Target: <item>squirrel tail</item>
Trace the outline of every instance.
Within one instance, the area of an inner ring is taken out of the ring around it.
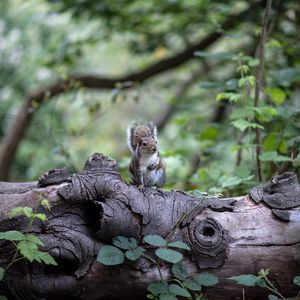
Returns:
[[[134,153],[136,147],[135,136],[135,130],[138,125],[138,123],[136,122],[134,122],[128,127],[127,132],[127,143],[130,150]]]
[[[157,141],[157,128],[153,122],[150,122],[146,124],[140,124],[136,122],[134,122],[128,127],[127,132],[127,143],[130,150],[134,153],[137,145],[137,131],[141,131],[139,129],[142,127],[147,128],[146,132],[149,132],[146,135],[151,136]],[[145,136],[145,134],[143,134],[144,136]]]

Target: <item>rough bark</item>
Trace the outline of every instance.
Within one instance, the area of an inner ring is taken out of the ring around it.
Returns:
[[[32,103],[41,105],[45,100],[59,95],[64,92],[72,90],[80,86],[95,89],[113,89],[117,83],[124,83],[128,82],[137,83],[142,83],[155,76],[179,67],[193,58],[194,58],[194,51],[205,50],[215,42],[228,30],[235,28],[241,22],[247,20],[252,12],[262,5],[263,1],[259,1],[251,6],[251,7],[237,15],[230,16],[220,27],[223,31],[217,31],[210,33],[197,43],[191,45],[182,51],[174,55],[154,63],[142,70],[114,78],[109,78],[85,74],[77,75],[70,75],[67,80],[59,80],[48,86],[42,88],[29,94],[24,101],[16,117],[16,121],[1,143],[0,148],[0,180],[7,180],[9,177],[9,169],[19,145],[27,129],[36,110]]]
[[[0,231],[13,230],[25,230],[27,221],[22,217],[8,218],[8,212],[15,206],[37,207],[40,194],[48,199],[52,207],[46,223],[35,222],[32,231],[40,236],[46,246],[42,248],[55,257],[59,265],[54,268],[37,263],[29,263],[24,260],[19,261],[9,269],[0,287],[0,293],[4,294],[10,299],[101,299],[130,297],[136,299],[144,297],[147,284],[160,279],[156,266],[141,258],[137,263],[130,262],[120,267],[108,267],[96,262],[96,255],[102,245],[111,243],[114,236],[120,235],[136,238],[141,244],[144,234],[158,234],[171,240],[181,240],[190,245],[192,252],[184,252],[184,263],[190,275],[206,270],[218,276],[220,283],[214,287],[203,290],[210,299],[243,299],[243,288],[226,279],[231,276],[245,274],[255,274],[262,268],[270,268],[273,282],[285,296],[296,295],[297,289],[292,283],[292,277],[300,274],[300,223],[296,213],[288,211],[300,205],[300,188],[294,173],[285,173],[274,178],[271,183],[252,189],[249,196],[226,199],[208,197],[202,200],[180,191],[166,191],[150,188],[140,189],[123,181],[120,176],[116,161],[95,152],[88,160],[82,172],[71,176],[63,170],[55,169],[44,174],[37,183],[0,183]],[[0,241],[0,265],[5,267],[11,259],[14,247],[8,242]],[[262,288],[245,288],[246,299],[262,299],[267,294]],[[171,276],[170,265],[166,262],[162,267],[163,276],[167,279]]]

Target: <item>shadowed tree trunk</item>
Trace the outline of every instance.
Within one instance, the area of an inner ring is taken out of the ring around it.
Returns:
[[[300,204],[300,190],[295,173],[285,173],[272,179],[271,183],[253,188],[248,196],[225,199],[209,197],[202,200],[180,191],[165,192],[161,190],[149,188],[140,189],[123,181],[120,177],[116,161],[95,152],[87,161],[83,171],[72,176],[60,169],[55,169],[44,174],[37,183],[0,183],[0,231],[13,230],[25,230],[27,225],[24,217],[9,218],[8,214],[11,208],[18,206],[37,207],[40,195],[48,199],[52,206],[51,211],[47,213],[48,222],[34,222],[32,231],[38,235],[44,243],[43,250],[47,251],[58,261],[58,266],[48,266],[35,262],[31,264],[22,259],[11,267],[0,284],[0,292],[10,299],[123,299],[127,297],[133,299],[144,298],[149,283],[159,280],[159,274],[155,265],[141,258],[136,262],[126,262],[123,266],[112,267],[104,266],[96,261],[96,256],[101,246],[112,243],[112,238],[119,235],[135,238],[140,244],[144,235],[157,234],[171,240],[182,240],[190,246],[191,251],[185,251],[183,263],[186,267],[190,276],[205,270],[214,274],[221,280],[216,286],[202,290],[211,299],[243,299],[243,287],[246,299],[266,299],[267,292],[259,287],[245,288],[226,278],[243,274],[256,274],[261,269],[271,268],[271,279],[283,295],[290,296],[297,294],[297,288],[292,283],[292,278],[300,273],[300,225],[298,212],[292,210]],[[10,242],[0,241],[0,258],[2,267],[6,267],[13,256],[13,248]],[[166,280],[172,277],[169,263],[163,263],[161,272]],[[43,209],[38,210],[45,213]]]

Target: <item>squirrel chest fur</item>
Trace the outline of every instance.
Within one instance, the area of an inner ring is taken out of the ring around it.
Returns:
[[[151,123],[139,125],[140,124],[135,123],[131,126],[128,129],[127,135],[128,139],[128,145],[133,154],[129,167],[129,170],[132,176],[132,183],[136,184],[140,186],[151,186],[162,187],[165,181],[165,165],[163,160],[157,148],[157,130],[155,125],[151,121]]]

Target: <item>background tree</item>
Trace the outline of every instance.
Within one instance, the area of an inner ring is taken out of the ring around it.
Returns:
[[[36,179],[45,169],[66,165],[73,171],[81,168],[82,157],[99,150],[116,158],[120,163],[125,179],[129,156],[125,140],[126,127],[134,119],[155,119],[164,130],[160,135],[163,154],[167,161],[169,187],[181,187],[184,181],[186,189],[198,189],[212,193],[222,192],[230,194],[243,192],[255,184],[257,164],[254,158],[255,148],[261,146],[262,171],[265,178],[283,170],[299,171],[298,149],[299,115],[298,86],[300,75],[298,64],[299,50],[298,36],[299,28],[299,4],[295,1],[273,1],[271,11],[268,16],[267,39],[264,44],[264,76],[261,81],[259,107],[254,107],[255,71],[260,62],[255,56],[261,34],[265,1],[259,1],[137,1],[62,1],[26,1],[15,0],[1,4],[1,21],[0,32],[2,41],[1,54],[1,134],[2,138],[0,155],[1,179],[7,179],[9,174],[12,180]],[[254,136],[254,129],[261,132],[261,145],[257,145]]]

